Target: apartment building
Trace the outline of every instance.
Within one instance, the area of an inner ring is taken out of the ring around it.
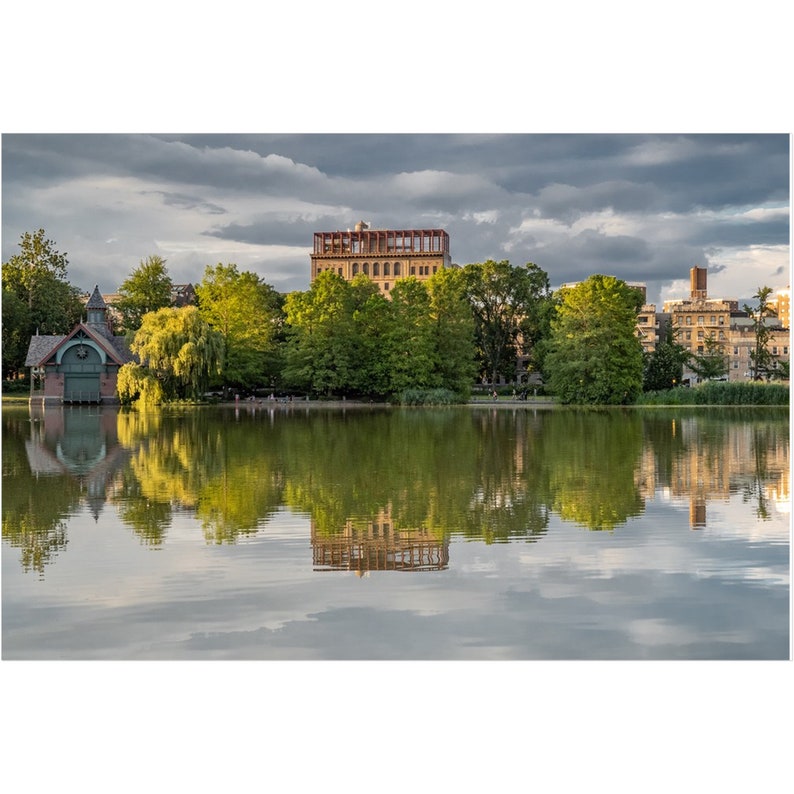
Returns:
[[[688,299],[664,301],[662,313],[656,313],[654,304],[644,306],[638,317],[638,334],[646,351],[651,352],[655,347],[655,341],[663,337],[665,323],[671,323],[676,341],[685,347],[694,355],[701,355],[707,352],[709,340],[713,340],[726,356],[728,367],[728,381],[747,381],[753,377],[750,353],[755,348],[756,336],[753,327],[753,318],[740,308],[737,300],[708,298],[707,269],[695,266],[690,271],[690,295]],[[789,289],[776,291],[774,300],[770,302],[779,316],[766,319],[771,334],[769,348],[773,356],[782,361],[788,361],[790,353],[789,306]],[[695,373],[685,370],[684,376],[694,383],[697,379]]]
[[[449,235],[443,229],[371,229],[367,223],[360,221],[353,230],[315,233],[311,257],[311,282],[321,273],[329,270],[349,281],[359,274],[367,275],[386,296],[397,279],[412,276],[423,281],[428,279],[441,268],[452,266]]]

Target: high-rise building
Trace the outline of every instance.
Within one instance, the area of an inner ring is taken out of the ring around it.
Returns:
[[[405,230],[371,229],[366,222],[357,223],[354,230],[315,233],[311,261],[311,282],[321,273],[329,270],[349,281],[360,273],[368,276],[386,295],[397,279],[413,275],[420,280],[428,279],[441,268],[452,266],[448,233],[441,229],[409,229]]]

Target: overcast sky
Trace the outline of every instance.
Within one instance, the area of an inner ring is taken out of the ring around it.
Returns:
[[[688,296],[689,269],[696,264],[709,268],[709,296],[749,299],[759,286],[786,287],[789,280],[789,136],[784,134],[626,134],[190,134],[186,135],[112,134],[8,134],[2,138],[3,262],[17,251],[21,233],[42,228],[69,260],[68,280],[83,289],[113,292],[144,257],[160,255],[176,283],[200,281],[206,266],[224,262],[255,272],[281,292],[308,289],[312,233],[352,228],[360,219],[377,228],[443,228],[449,232],[454,263],[507,259],[516,266],[532,261],[548,273],[553,287],[600,272],[647,284],[649,302]]]

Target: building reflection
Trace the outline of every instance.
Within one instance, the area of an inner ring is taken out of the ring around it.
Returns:
[[[318,571],[354,571],[360,576],[372,571],[435,571],[447,569],[449,564],[449,541],[446,535],[442,537],[424,528],[396,528],[390,514],[387,510],[380,512],[375,519],[364,524],[348,520],[338,533],[319,532],[313,519],[311,523],[311,542],[313,550],[313,570]]]
[[[81,495],[97,521],[110,492],[114,490],[118,474],[130,455],[119,443],[117,431],[117,409],[110,407],[85,406],[73,407],[31,405],[31,435],[25,445],[28,462],[33,476],[67,476],[79,482]]]
[[[695,531],[707,526],[707,506],[710,501],[729,499],[732,494],[742,493],[747,501],[755,501],[756,513],[764,518],[771,503],[778,512],[790,513],[790,455],[788,439],[752,424],[726,425],[723,434],[710,437],[704,433],[703,423],[695,418],[676,418],[671,420],[669,434],[678,443],[667,467],[660,466],[657,449],[650,445],[645,448],[638,464],[636,480],[644,499],[653,499],[660,492],[668,498],[687,501],[689,506],[689,527]]]

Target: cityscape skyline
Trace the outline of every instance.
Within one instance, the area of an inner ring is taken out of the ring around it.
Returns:
[[[449,232],[453,264],[508,259],[514,266],[533,262],[548,273],[553,288],[600,273],[647,284],[647,301],[657,303],[687,295],[689,269],[697,265],[708,269],[710,295],[746,301],[763,285],[776,289],[789,286],[789,136],[784,134],[354,134],[193,134],[12,134],[3,136],[3,262],[17,252],[21,234],[42,228],[69,260],[68,280],[88,293],[97,283],[104,292],[113,292],[148,255],[162,256],[175,283],[199,282],[207,265],[233,263],[258,275],[280,292],[309,289],[312,236],[318,232],[352,229],[359,220],[379,229],[441,228]]]

